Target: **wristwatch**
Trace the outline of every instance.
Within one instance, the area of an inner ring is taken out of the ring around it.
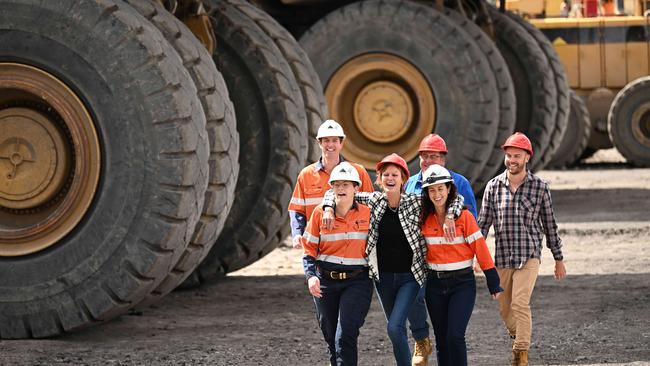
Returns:
[[[452,214],[447,214],[446,217],[446,219],[453,220],[454,220],[455,216]]]

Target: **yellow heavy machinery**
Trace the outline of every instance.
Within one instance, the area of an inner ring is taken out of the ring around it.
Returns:
[[[347,134],[343,155],[372,169],[381,157],[394,151],[405,157],[413,171],[417,170],[417,145],[430,132],[440,133],[448,142],[448,166],[469,178],[478,192],[502,167],[501,143],[516,129],[528,133],[534,145],[533,169],[540,169],[551,160],[566,130],[570,108],[570,92],[561,60],[544,34],[519,17],[480,0],[417,1],[291,0],[0,0],[0,338],[45,337],[85,327],[152,303],[179,285],[192,286],[249,265],[278,246],[289,233],[287,207],[298,170],[319,157],[315,136],[319,123],[330,116],[342,122]]]
[[[551,163],[552,166],[561,167],[575,163],[581,156],[587,156],[599,149],[615,146],[630,163],[639,166],[650,166],[650,91],[648,87],[650,71],[650,21],[647,2],[633,1],[600,3],[595,1],[573,2],[573,13],[561,16],[561,1],[530,1],[523,0],[516,2],[507,2],[507,7],[523,15],[552,42],[565,68],[570,86],[578,96],[573,99],[569,131],[565,136],[565,140]]]

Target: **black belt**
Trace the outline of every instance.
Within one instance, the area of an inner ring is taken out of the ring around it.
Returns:
[[[366,269],[361,269],[349,271],[329,271],[321,268],[319,270],[324,278],[335,280],[344,280],[353,278],[362,273],[366,272]]]
[[[453,278],[468,274],[473,272],[473,271],[472,267],[467,267],[462,269],[450,271],[439,271],[431,270],[431,275],[439,279]]]

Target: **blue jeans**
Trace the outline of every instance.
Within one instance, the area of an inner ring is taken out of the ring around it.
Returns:
[[[367,271],[351,279],[343,280],[334,280],[319,276],[321,289],[323,296],[319,298],[313,297],[316,305],[318,321],[325,340],[328,346],[328,352],[330,356],[330,364],[339,366],[344,365],[356,366],[358,362],[357,342],[359,334],[359,330],[364,323],[371,304],[372,294],[372,281],[369,277]]]
[[[430,318],[434,329],[438,366],[454,365],[452,366],[467,365],[467,351],[465,339],[465,332],[475,303],[476,293],[476,282],[473,272],[458,277],[441,279],[432,275],[428,276],[426,288],[426,302]]]
[[[406,329],[406,321],[409,313],[421,287],[410,272],[404,273],[380,272],[379,277],[380,281],[375,283],[379,298],[388,323],[387,328],[388,335],[392,343],[397,366],[411,366],[411,354],[408,341]]]
[[[413,304],[412,308],[408,315],[408,319],[412,335],[415,340],[421,340],[429,337],[429,325],[427,322],[427,310],[425,300],[425,287],[421,287],[418,293],[416,300]]]

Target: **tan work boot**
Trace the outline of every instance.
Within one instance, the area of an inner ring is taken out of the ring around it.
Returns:
[[[528,366],[528,350],[520,350],[522,351],[518,351],[519,355],[518,362],[518,366]]]
[[[426,366],[428,363],[428,358],[431,354],[433,350],[431,342],[429,337],[419,340],[415,340],[415,346],[414,353],[412,359],[412,366]]]
[[[518,366],[519,364],[519,351],[513,349],[512,352],[511,366]]]

